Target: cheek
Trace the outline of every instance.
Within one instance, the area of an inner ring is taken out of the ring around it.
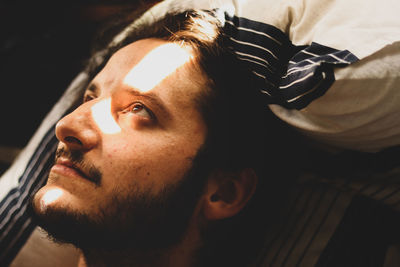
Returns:
[[[106,146],[103,148],[105,153],[104,154],[104,155],[107,160],[107,161],[111,161],[115,159],[116,158],[125,157],[127,152],[129,148],[129,145],[126,143],[113,143],[112,145],[108,146]]]
[[[107,190],[116,189],[134,184],[146,188],[152,188],[156,191],[159,191],[163,185],[170,183],[174,183],[181,179],[191,165],[192,159],[196,153],[197,149],[191,148],[189,146],[170,138],[149,138],[151,139],[133,140],[122,140],[110,142],[107,146],[105,141],[103,147],[102,166],[103,178],[102,182]]]

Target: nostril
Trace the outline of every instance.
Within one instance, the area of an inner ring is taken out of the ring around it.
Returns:
[[[82,146],[83,144],[80,140],[75,137],[71,136],[68,136],[64,138],[64,141],[71,144],[75,144],[80,145]]]

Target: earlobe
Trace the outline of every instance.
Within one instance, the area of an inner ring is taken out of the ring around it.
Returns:
[[[232,173],[219,171],[208,180],[204,198],[205,196],[203,210],[205,218],[209,220],[217,220],[232,217],[241,211],[251,198],[255,191],[257,184],[258,178],[253,169],[246,169]]]

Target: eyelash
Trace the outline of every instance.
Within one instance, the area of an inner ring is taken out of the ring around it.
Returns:
[[[84,95],[83,100],[82,102],[85,103],[90,101],[96,98],[88,94],[86,95]]]
[[[150,119],[153,120],[157,119],[156,118],[153,112],[142,103],[140,102],[135,102],[129,106],[125,111],[125,112],[129,112],[135,114],[141,112],[143,109],[148,114]],[[139,106],[140,108],[140,110],[139,111],[135,111],[133,110]]]

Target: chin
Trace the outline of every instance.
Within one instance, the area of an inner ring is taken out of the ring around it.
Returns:
[[[68,191],[61,187],[53,185],[46,185],[39,190],[33,197],[31,201],[32,211],[38,216],[43,218],[40,219],[46,220],[46,217],[50,217],[58,213],[64,213],[75,212],[78,210],[85,209],[85,207],[79,203],[88,203],[75,194],[72,194]]]
[[[49,186],[47,185],[43,187],[35,194],[33,201],[34,207],[36,212],[37,211],[44,212],[50,205],[54,205],[55,203],[59,202],[60,198],[66,197],[65,196],[65,192],[66,191],[61,188],[54,186]]]
[[[33,219],[37,225],[46,231],[50,239],[58,243],[70,243],[76,246],[81,231],[80,222],[85,221],[78,217],[86,217],[77,209],[74,197],[62,188],[52,185],[50,186],[46,185],[39,190],[31,199],[31,210]]]

